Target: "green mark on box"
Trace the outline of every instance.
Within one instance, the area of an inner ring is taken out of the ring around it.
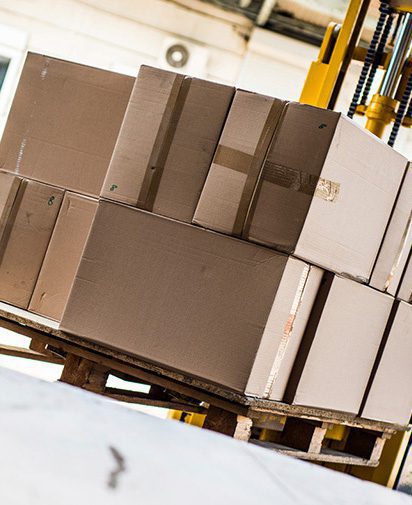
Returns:
[[[119,187],[115,184],[112,184],[111,188],[110,186],[110,191],[113,191]]]
[[[49,206],[53,205],[54,199],[55,201],[55,196],[51,196],[48,201],[48,206]]]

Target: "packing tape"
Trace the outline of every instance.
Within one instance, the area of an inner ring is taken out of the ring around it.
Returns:
[[[192,79],[178,74],[173,84],[166,106],[164,116],[169,113],[170,117],[165,126],[161,125],[159,129],[138,196],[137,206],[147,210],[152,211],[159,187],[164,168],[182,111],[184,107]]]
[[[263,168],[262,175],[263,180],[279,186],[309,195],[317,197],[329,202],[336,202],[340,189],[340,184],[300,170],[288,167],[266,160]]]
[[[245,229],[245,225],[247,221],[252,202],[262,169],[263,163],[276,129],[285,107],[285,102],[274,100],[271,106],[257,144],[247,173],[247,177],[239,203],[235,220],[232,231],[235,236],[246,238]]]
[[[252,155],[224,145],[219,144],[217,148],[214,156],[213,163],[242,173],[247,174],[252,163],[254,158],[254,154]]]
[[[233,148],[219,144],[212,163],[246,174],[247,176],[239,203],[235,220],[232,230],[232,234],[236,236],[242,236],[249,211],[250,206],[261,171],[264,159],[271,142],[272,138],[283,112],[285,106],[285,102],[278,100],[273,100],[261,132],[253,154],[249,154]]]
[[[388,289],[399,267],[402,258],[402,254],[406,243],[412,230],[412,211],[411,211],[405,228],[402,236],[398,250],[393,264],[384,286],[384,292]]]
[[[278,377],[281,366],[286,353],[287,348],[292,335],[294,325],[298,311],[303,299],[304,292],[311,268],[308,264],[303,269],[291,307],[289,315],[283,329],[282,337],[271,369],[268,378],[263,396],[265,398],[269,398],[272,392],[273,387]]]
[[[12,229],[16,220],[19,209],[24,195],[27,188],[28,182],[26,179],[20,179],[16,178],[16,181],[13,185],[12,191],[9,196],[8,208],[7,213],[3,218],[3,220],[0,241],[0,266],[1,264],[8,244]]]

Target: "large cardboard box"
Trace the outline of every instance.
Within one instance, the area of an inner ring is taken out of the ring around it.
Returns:
[[[8,216],[7,222],[0,239],[0,299],[22,308],[27,309],[46,252],[63,197],[63,190],[37,182],[23,179],[20,183]]]
[[[349,275],[363,281],[369,279],[406,166],[407,160],[380,140],[339,113],[297,103],[291,103],[286,106],[284,115],[274,137],[262,170],[257,175],[253,195],[249,202],[247,215],[242,227],[242,237],[287,252],[332,271]],[[242,192],[234,189],[236,184],[228,185],[226,193],[217,190],[206,182],[195,215],[194,222],[215,230],[217,220],[223,222],[218,213],[227,213],[229,207],[233,208],[242,197]],[[236,171],[227,169],[227,176],[234,180],[240,177]],[[205,211],[205,207],[211,207],[210,213]]]
[[[405,267],[402,277],[397,295],[397,298],[412,304],[412,255],[410,251],[408,262]]]
[[[142,66],[140,70],[134,87],[102,192],[103,197],[148,210],[180,220],[190,222],[193,216],[234,92],[235,88],[150,67]]]
[[[36,180],[85,194],[98,196],[106,173],[127,105],[134,81],[132,77],[126,76],[33,53],[28,53],[0,146],[0,168]]]
[[[74,279],[93,220],[97,207],[97,201],[93,199],[76,194],[67,192],[64,197],[42,265],[29,306],[30,311],[59,321],[62,316]]]
[[[320,269],[272,250],[133,208],[101,200],[61,324],[63,330],[179,371],[217,383],[237,391],[260,396],[281,398],[323,273]]]
[[[394,305],[391,317],[386,328],[381,351],[375,364],[375,368],[361,412],[362,417],[404,425],[409,423],[412,413],[412,368],[411,364],[412,352],[412,306],[403,302],[399,302]]]
[[[404,179],[394,208],[371,276],[370,285],[382,291],[385,291],[395,296],[411,250],[412,242],[412,169],[410,164]]]
[[[271,97],[245,91],[239,89],[236,93],[215,154],[194,218],[195,223],[213,230],[238,236],[242,236],[243,228],[258,178],[271,141],[281,117],[282,113],[287,102]]]
[[[388,295],[364,285],[342,277],[326,274],[321,287],[301,344],[286,391],[284,399],[289,403],[358,414],[363,396],[367,386],[390,313],[394,299]]]

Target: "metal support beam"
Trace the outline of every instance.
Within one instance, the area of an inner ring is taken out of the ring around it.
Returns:
[[[260,10],[256,19],[256,24],[260,26],[264,26],[267,22],[268,21],[274,7],[276,6],[277,0],[264,0],[263,4]]]

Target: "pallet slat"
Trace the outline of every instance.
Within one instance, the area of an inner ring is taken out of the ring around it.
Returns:
[[[61,380],[68,383],[120,401],[197,413],[206,414],[205,428],[224,433],[238,439],[251,442],[294,457],[312,461],[347,464],[359,466],[374,466],[378,464],[385,440],[398,430],[404,431],[407,427],[364,419],[345,413],[307,407],[294,406],[279,402],[248,397],[196,378],[166,369],[160,366],[60,331],[57,323],[16,308],[0,302],[0,326],[32,339],[31,349],[14,348],[10,346],[0,346],[0,353],[64,364]],[[151,386],[148,393],[106,387],[109,374]],[[275,442],[251,439],[256,427],[275,427]],[[330,441],[325,437],[329,429],[337,425],[346,427],[345,437],[340,441]]]

